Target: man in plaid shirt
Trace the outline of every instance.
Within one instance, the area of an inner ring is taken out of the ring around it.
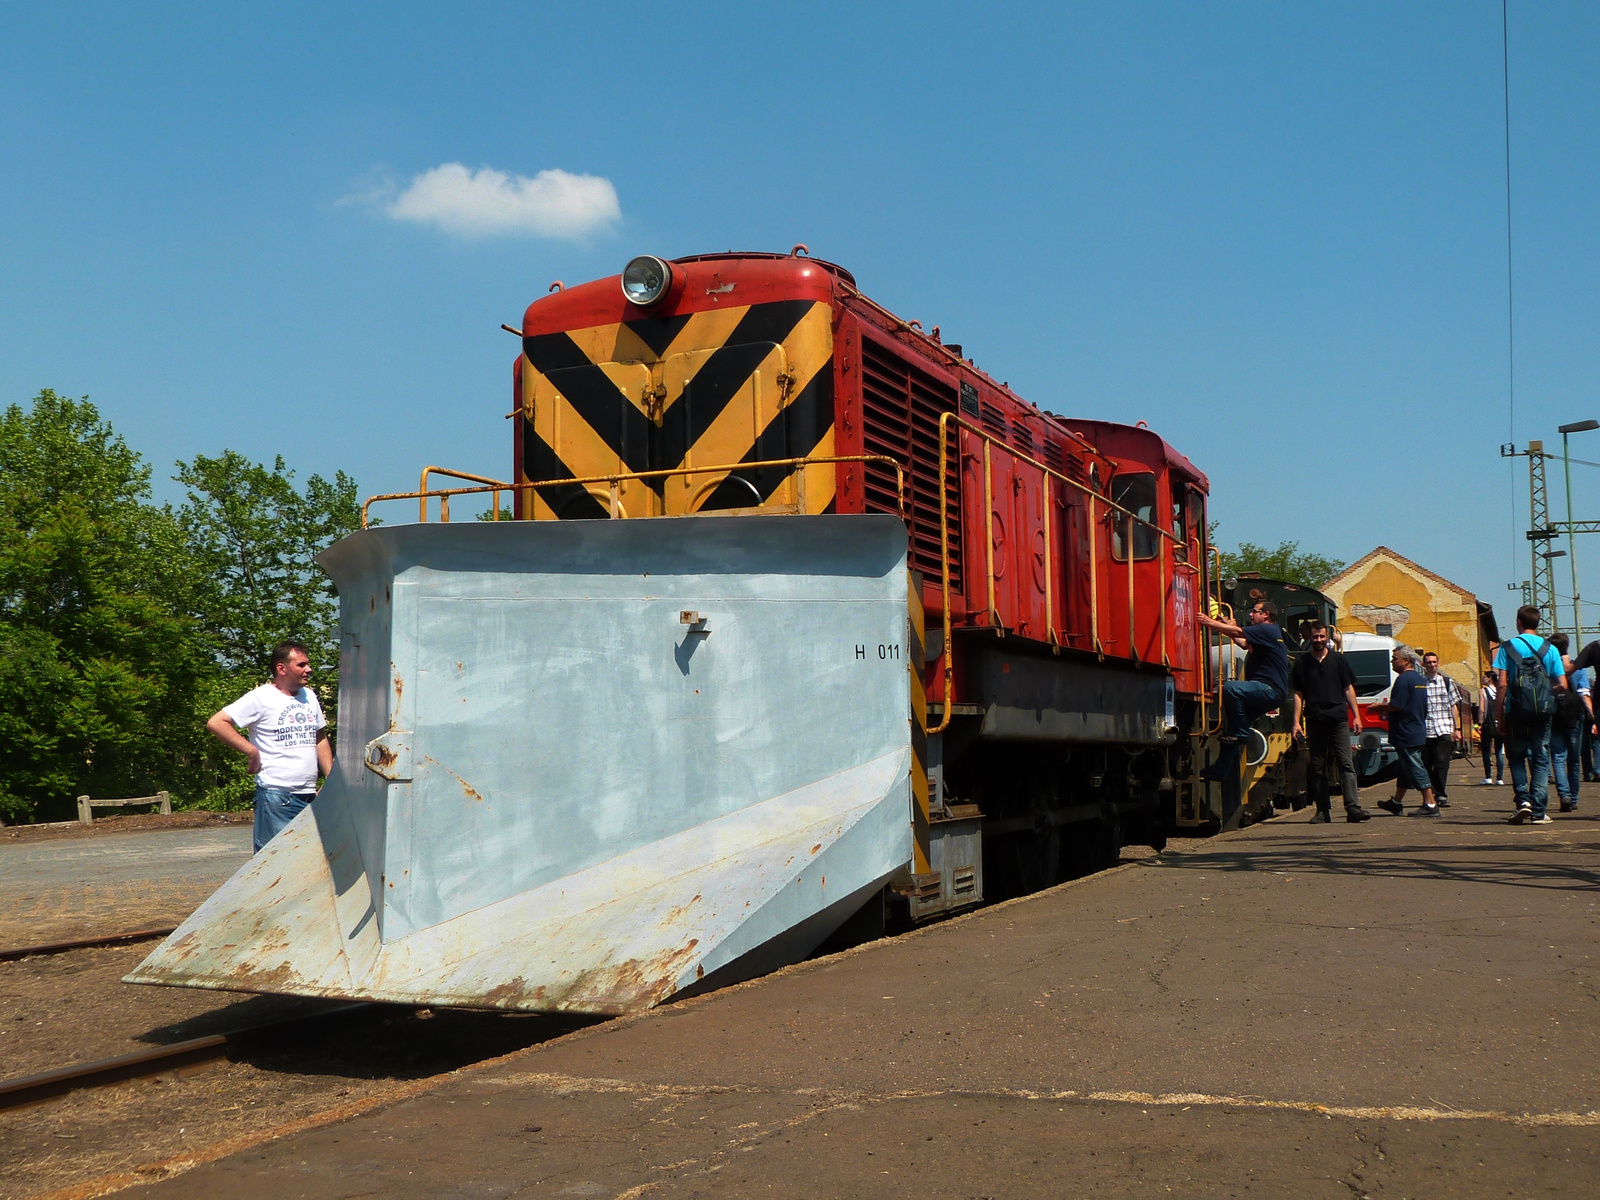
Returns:
[[[1423,663],[1426,686],[1426,709],[1424,760],[1433,788],[1437,803],[1442,807],[1450,805],[1446,793],[1449,768],[1457,745],[1464,745],[1464,733],[1460,720],[1460,707],[1464,695],[1454,680],[1440,671],[1438,654],[1425,651]]]

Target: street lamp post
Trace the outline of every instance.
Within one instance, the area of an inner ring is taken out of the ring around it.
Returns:
[[[1589,419],[1557,427],[1563,438],[1563,459],[1565,482],[1568,551],[1573,593],[1574,629],[1572,646],[1574,654],[1583,646],[1583,627],[1581,611],[1581,602],[1576,561],[1568,438],[1569,434],[1600,429],[1600,420]]]

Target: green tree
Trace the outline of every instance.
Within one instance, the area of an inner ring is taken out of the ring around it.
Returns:
[[[214,459],[202,455],[179,465],[175,479],[187,488],[187,501],[176,516],[203,582],[195,593],[195,610],[210,639],[219,673],[205,688],[197,723],[268,678],[271,647],[292,637],[306,643],[316,674],[313,684],[336,739],[339,637],[337,590],[313,560],[324,548],[361,527],[355,482],[341,470],[331,483],[314,474],[300,490],[280,455],[270,469],[227,449]],[[197,804],[206,808],[229,809],[247,806],[254,786],[242,758],[214,744],[208,745],[209,785]]]
[[[74,400],[47,389],[37,394],[29,410],[11,404],[0,417],[0,816],[7,820],[70,818],[75,795],[122,796],[172,788],[181,766],[192,758],[197,736],[191,718],[197,684],[206,673],[208,654],[189,613],[196,583],[183,536],[170,512],[149,503],[149,468],[85,399]]]
[[[1301,549],[1298,541],[1284,540],[1271,549],[1249,542],[1239,543],[1235,552],[1218,550],[1222,577],[1227,578],[1253,572],[1264,577],[1318,589],[1347,565],[1344,561]],[[1217,522],[1212,522],[1208,530],[1208,540],[1216,546]]]
[[[214,642],[223,670],[266,680],[271,647],[289,637],[306,642],[318,669],[336,667],[338,656],[338,608],[336,592],[313,558],[334,542],[360,528],[360,507],[354,481],[341,470],[331,483],[314,474],[300,490],[280,455],[271,469],[226,449],[219,458],[200,456],[179,465],[175,479],[187,488],[187,501],[176,516],[204,581],[197,594],[197,611]]]

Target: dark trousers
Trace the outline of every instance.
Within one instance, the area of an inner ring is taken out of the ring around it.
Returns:
[[[1505,762],[1504,743],[1497,733],[1491,731],[1491,726],[1482,725],[1479,732],[1485,780],[1492,778],[1498,780],[1503,778]]]
[[[1448,774],[1454,751],[1454,738],[1450,735],[1427,738],[1424,747],[1424,762],[1431,781],[1436,801],[1447,797]]]
[[[1338,763],[1343,800],[1347,811],[1358,806],[1357,779],[1354,769],[1349,727],[1346,718],[1322,718],[1307,714],[1304,726],[1310,757],[1307,782],[1308,793],[1320,812],[1331,813],[1327,773],[1329,755]]]
[[[1583,779],[1591,779],[1596,774],[1594,758],[1595,739],[1590,730],[1590,724],[1586,719],[1582,726],[1581,741],[1581,754]]]

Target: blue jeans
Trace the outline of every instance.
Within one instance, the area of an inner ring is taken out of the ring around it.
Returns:
[[[1225,736],[1243,738],[1255,719],[1267,712],[1282,705],[1284,697],[1277,689],[1258,681],[1227,681],[1223,688],[1223,705],[1226,716]]]
[[[281,788],[271,788],[257,785],[253,800],[254,814],[253,832],[254,838],[254,852],[257,853],[315,798],[315,793],[296,794]]]
[[[1410,787],[1423,794],[1433,788],[1433,784],[1424,762],[1423,747],[1408,747],[1394,746],[1397,756],[1397,797]]]
[[[1551,727],[1551,768],[1559,797],[1564,803],[1577,801],[1581,772],[1579,757],[1582,726],[1576,724],[1566,731]]]
[[[1547,788],[1550,764],[1550,738],[1551,718],[1547,716],[1508,721],[1506,736],[1507,750],[1517,806],[1529,805],[1535,817],[1544,816],[1548,803]]]

